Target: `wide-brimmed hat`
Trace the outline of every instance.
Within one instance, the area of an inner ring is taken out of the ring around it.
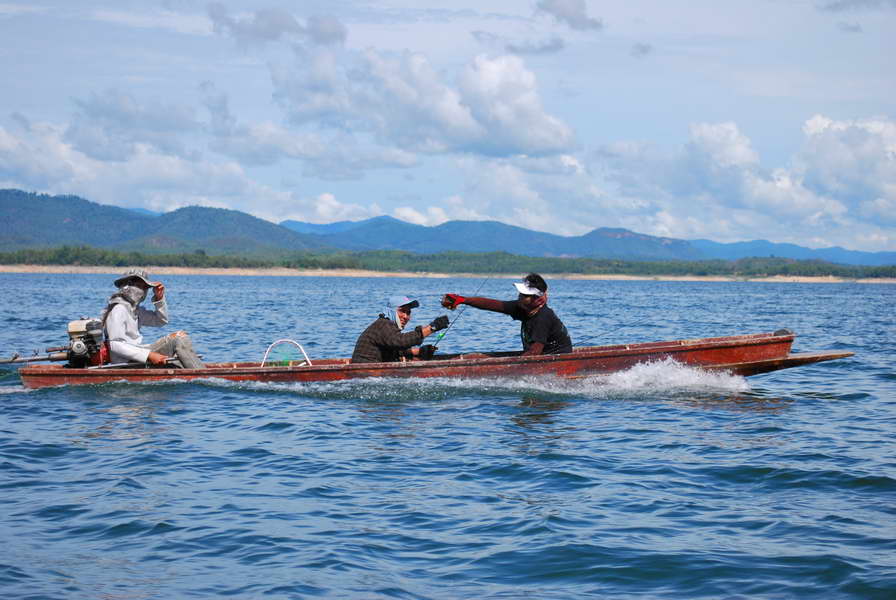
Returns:
[[[114,281],[114,285],[117,287],[121,287],[128,281],[134,279],[138,279],[144,282],[148,287],[152,287],[156,284],[150,280],[148,272],[144,269],[140,268],[131,268],[122,276]]]

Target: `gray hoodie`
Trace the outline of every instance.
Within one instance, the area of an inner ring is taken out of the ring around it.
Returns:
[[[113,298],[107,316],[104,312],[106,340],[109,342],[111,362],[137,362],[146,363],[150,352],[148,344],[143,344],[143,337],[139,329],[144,326],[159,327],[168,324],[167,304],[165,298],[153,303],[155,310],[149,310],[139,305],[135,307],[122,298]]]

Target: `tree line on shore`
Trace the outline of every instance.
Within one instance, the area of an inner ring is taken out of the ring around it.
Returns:
[[[477,253],[445,252],[434,254],[418,254],[402,251],[375,251],[322,253],[304,252],[269,258],[252,258],[228,255],[209,255],[202,251],[174,254],[153,254],[121,251],[84,246],[64,246],[56,248],[29,249],[0,253],[0,264],[64,265],[71,266],[117,266],[147,265],[167,267],[212,268],[264,268],[281,267],[297,269],[356,269],[378,271],[456,273],[505,273],[534,272],[593,275],[672,276],[717,276],[737,278],[750,278],[776,276],[829,276],[850,279],[896,278],[896,266],[864,266],[842,265],[816,260],[798,260],[773,257],[758,257],[735,260],[677,261],[632,261],[590,258],[546,257],[532,257],[500,252]]]

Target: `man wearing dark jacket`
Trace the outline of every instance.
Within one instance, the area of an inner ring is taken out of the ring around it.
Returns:
[[[425,337],[448,326],[449,322],[447,316],[440,316],[427,326],[418,326],[412,331],[405,333],[401,331],[410,319],[412,309],[419,306],[419,302],[404,296],[399,295],[388,298],[384,312],[359,336],[350,362],[355,363],[395,362],[405,359],[429,359],[436,348],[429,345],[418,347]]]

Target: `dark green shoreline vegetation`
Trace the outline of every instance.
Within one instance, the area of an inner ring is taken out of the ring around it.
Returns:
[[[843,265],[816,260],[798,260],[773,257],[740,259],[732,261],[718,260],[696,261],[630,261],[591,258],[531,257],[501,252],[479,253],[449,252],[434,254],[418,254],[402,251],[382,251],[315,253],[292,253],[286,256],[265,258],[207,254],[201,250],[189,253],[165,254],[126,252],[83,246],[63,246],[58,248],[30,249],[0,253],[0,264],[9,265],[19,264],[73,266],[111,266],[150,265],[163,267],[212,268],[245,268],[346,269],[415,273],[479,273],[486,274],[535,272],[588,275],[669,276],[696,276],[740,278],[753,278],[779,276],[808,277],[833,277],[847,279],[896,278],[896,265],[878,267]]]

